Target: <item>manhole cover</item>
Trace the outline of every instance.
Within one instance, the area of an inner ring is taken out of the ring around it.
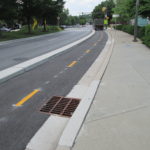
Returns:
[[[67,117],[71,117],[73,113],[76,109],[80,101],[80,99],[71,98],[67,98],[55,96],[51,98],[40,110],[42,112],[50,114],[54,114],[63,116]]]

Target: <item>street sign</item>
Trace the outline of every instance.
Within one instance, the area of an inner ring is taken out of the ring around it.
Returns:
[[[104,12],[108,9],[105,7],[104,7],[102,8],[102,12]]]
[[[113,14],[113,18],[118,18],[119,16],[119,14]]]

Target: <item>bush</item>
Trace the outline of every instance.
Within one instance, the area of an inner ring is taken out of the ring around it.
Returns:
[[[61,31],[61,29],[57,26],[46,26],[46,28],[48,32],[52,32]],[[43,30],[43,26],[38,26],[33,30],[32,31],[33,34],[37,32],[42,32]],[[27,33],[28,31],[28,27],[29,26],[25,25],[21,28],[20,32]],[[32,30],[32,27],[31,28]]]
[[[117,25],[116,28],[118,30],[122,30],[123,26],[124,25]]]
[[[142,39],[143,43],[149,47],[150,47],[150,36],[144,36]]]
[[[145,36],[150,36],[150,25],[147,25],[145,28]]]
[[[149,48],[150,46],[150,25],[147,25],[145,28],[145,34],[143,38],[142,39],[144,44],[148,46]]]
[[[148,25],[144,27],[138,27],[138,36],[143,42],[143,43],[149,47],[150,47],[150,25]],[[134,26],[130,25],[118,25],[116,28],[116,29],[121,30],[128,33],[133,35],[134,33]]]
[[[61,31],[61,28],[57,26],[47,26],[47,30],[52,31],[52,32],[55,31]]]
[[[26,25],[22,26],[22,27],[19,32],[23,32],[24,33],[28,31],[28,27],[29,26]]]
[[[134,27],[131,25],[119,25],[115,27],[117,28],[115,29],[121,30],[128,33],[133,35],[134,33]]]
[[[138,36],[137,34],[138,38],[142,39],[141,38],[145,36],[145,27],[138,27]]]
[[[122,29],[123,29],[123,31],[133,35],[134,33],[134,27],[131,25],[124,25]]]

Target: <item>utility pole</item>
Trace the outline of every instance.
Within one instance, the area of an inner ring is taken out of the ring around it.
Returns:
[[[59,28],[60,24],[60,17],[58,15],[57,20],[57,25]]]
[[[134,40],[132,41],[137,42],[137,33],[138,19],[138,12],[139,4],[139,0],[136,0],[136,10],[135,17],[134,30]]]

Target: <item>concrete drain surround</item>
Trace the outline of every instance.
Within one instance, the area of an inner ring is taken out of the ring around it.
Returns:
[[[80,99],[72,98],[68,98],[57,96],[52,97],[46,104],[42,105],[44,106],[40,109],[40,113],[41,112],[48,114],[53,114],[66,117],[71,117],[76,109],[80,102]]]

